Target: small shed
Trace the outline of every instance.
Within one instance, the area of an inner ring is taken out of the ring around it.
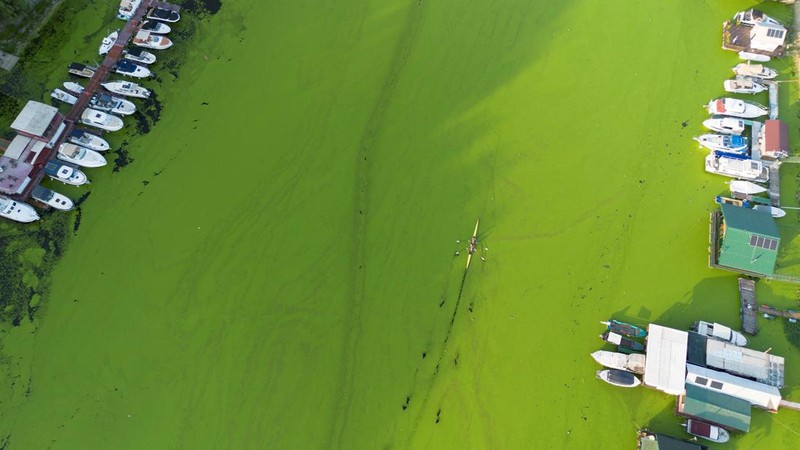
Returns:
[[[687,372],[686,383],[708,389],[717,390],[725,394],[748,401],[753,406],[774,412],[778,410],[782,397],[777,387],[761,383],[729,374],[697,366],[692,364],[687,364]]]
[[[783,158],[788,156],[790,151],[789,144],[789,133],[787,124],[780,120],[766,120],[760,134],[761,154],[766,157],[773,158]]]
[[[780,236],[774,219],[768,211],[758,211],[751,209],[722,203],[721,208],[723,216],[721,244],[719,245],[718,264],[725,267],[766,276],[773,275],[780,241]]]
[[[696,419],[719,426],[744,432],[749,431],[751,419],[751,407],[748,401],[730,396],[714,390],[706,389],[687,383],[685,395],[681,395],[678,399],[676,411],[679,416]]]
[[[681,395],[684,391],[688,338],[688,332],[673,329],[650,323],[648,330],[645,371],[643,379],[644,384],[671,395]]]

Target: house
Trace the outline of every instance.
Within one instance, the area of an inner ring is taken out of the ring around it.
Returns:
[[[774,272],[780,240],[780,236],[774,219],[769,212],[760,211],[728,204],[721,204],[722,221],[714,220],[716,226],[712,226],[712,246],[711,263],[712,267],[718,267],[755,276],[772,276]]]
[[[787,124],[780,120],[766,120],[759,134],[759,142],[762,158],[777,159],[787,157],[790,151],[789,144],[789,133]]]
[[[731,21],[726,21],[723,25],[723,48],[727,50],[742,51],[761,54],[773,57],[783,56],[787,34],[787,29],[778,21],[755,9],[751,9],[736,14]]]
[[[745,432],[749,431],[751,419],[751,406],[749,401],[730,396],[718,391],[707,389],[691,384],[687,384],[685,394],[678,397],[676,412],[679,416],[698,420],[725,428]]]

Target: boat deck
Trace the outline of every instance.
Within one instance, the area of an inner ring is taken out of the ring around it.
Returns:
[[[744,332],[754,336],[758,334],[757,316],[756,312],[758,308],[755,291],[755,281],[751,279],[743,278],[738,279],[741,306],[740,310],[742,325],[742,329]]]

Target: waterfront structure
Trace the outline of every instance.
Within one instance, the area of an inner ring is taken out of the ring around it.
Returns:
[[[774,57],[782,56],[785,50],[785,42],[787,34],[787,29],[777,21],[755,9],[751,9],[736,14],[732,21],[726,21],[723,25],[723,32],[722,47],[727,50],[742,51]]]
[[[709,447],[697,443],[678,439],[658,433],[654,433],[645,429],[639,430],[638,438],[637,450],[708,450]]]
[[[647,386],[672,395],[681,395],[684,391],[688,342],[688,333],[654,324],[650,324],[648,328],[649,336],[647,341],[645,371],[642,382]]]
[[[783,357],[734,345],[716,340],[707,339],[706,346],[705,366],[715,368],[726,372],[780,388],[784,386],[784,374],[785,362]]]
[[[64,117],[55,107],[31,100],[25,106],[12,123],[11,128],[21,135],[40,141],[46,142],[51,149],[56,141],[61,135],[66,126],[64,123]]]
[[[714,390],[707,389],[691,384],[686,384],[685,394],[679,396],[677,401],[676,412],[679,416],[698,420],[729,429],[745,432],[749,431],[751,419],[751,407],[749,402]]]
[[[759,139],[760,151],[762,158],[775,159],[784,158],[788,156],[790,151],[789,144],[789,133],[787,123],[777,119],[775,120],[766,120],[759,134]]]
[[[691,364],[687,364],[686,384],[717,391],[749,402],[752,406],[765,409],[771,412],[777,412],[782,398],[781,394],[777,387],[734,376],[724,372],[717,371]]]
[[[774,218],[767,212],[762,212],[747,208],[738,207],[733,205],[722,204],[721,209],[712,213],[711,228],[710,266],[761,277],[773,275],[780,241],[780,237]]]

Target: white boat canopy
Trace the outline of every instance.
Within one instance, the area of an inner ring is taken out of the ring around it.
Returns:
[[[647,340],[645,373],[643,379],[645,385],[672,395],[680,395],[684,393],[687,357],[688,339],[688,333],[654,324],[650,324],[648,328],[649,333]]]

